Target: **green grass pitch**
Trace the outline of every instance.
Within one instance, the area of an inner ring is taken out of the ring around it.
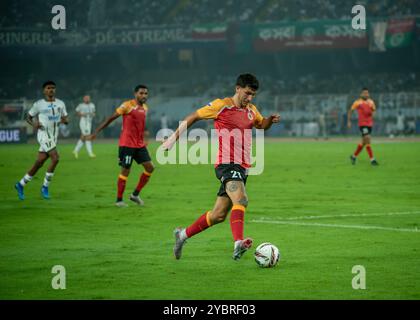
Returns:
[[[36,156],[37,144],[0,146],[0,299],[420,299],[420,194],[420,146],[418,142],[373,143],[373,149],[380,163],[380,167],[371,167],[365,150],[361,155],[356,166],[351,166],[348,158],[359,140],[355,138],[348,141],[312,142],[306,141],[265,141],[265,170],[262,176],[250,176],[247,185],[249,204],[246,214],[245,234],[254,238],[255,245],[268,241],[278,245],[282,259],[274,269],[262,269],[257,267],[251,250],[239,262],[231,259],[233,244],[228,220],[189,240],[184,249],[182,259],[178,261],[172,257],[173,229],[178,226],[187,226],[201,214],[212,208],[219,185],[211,165],[158,165],[142,196],[147,205],[139,208],[130,202],[128,208],[118,209],[114,205],[118,172],[116,142],[94,144],[97,159],[89,159],[83,149],[77,161],[71,155],[73,144],[63,142],[59,146],[61,160],[50,188],[52,200],[41,200],[40,192],[45,166],[26,188],[26,201],[18,201],[13,185],[31,166]],[[54,290],[51,286],[53,265],[63,265],[66,270],[66,290]],[[352,289],[352,267],[360,264],[366,269],[366,290]],[[127,184],[126,198],[137,182],[141,167],[134,166]],[[153,159],[157,143],[150,146]]]

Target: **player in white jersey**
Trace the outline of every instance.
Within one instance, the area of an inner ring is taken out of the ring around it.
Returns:
[[[89,136],[91,135],[92,123],[93,118],[95,115],[95,105],[92,103],[89,95],[85,95],[83,98],[83,103],[80,103],[76,108],[77,115],[80,117],[80,124],[79,124],[81,132],[81,136],[77,143],[76,148],[72,151],[76,159],[78,158],[78,154],[83,146],[84,143],[86,143],[86,148],[89,155],[92,158],[96,157],[92,149],[92,142]]]
[[[43,165],[48,158],[51,158],[51,162],[47,170],[41,190],[41,193],[44,199],[50,199],[48,188],[54,174],[54,171],[59,161],[59,155],[56,149],[60,123],[68,124],[68,116],[64,102],[56,98],[55,99],[56,84],[52,81],[48,81],[43,84],[43,91],[45,98],[35,102],[29,111],[25,120],[37,130],[37,139],[40,146],[39,150],[38,157],[33,166],[21,180],[15,184],[15,189],[17,190],[19,199],[24,201],[24,187],[28,182],[32,180],[34,176]]]

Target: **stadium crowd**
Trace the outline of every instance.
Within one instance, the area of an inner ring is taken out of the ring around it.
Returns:
[[[272,96],[278,95],[313,94],[345,94],[357,92],[366,85],[373,92],[379,93],[392,92],[415,92],[420,91],[420,75],[414,72],[408,73],[403,72],[383,73],[345,74],[337,74],[326,77],[314,74],[303,75],[293,79],[280,76],[264,75],[259,76],[261,84],[261,91],[265,91]],[[218,95],[227,95],[231,94],[231,77],[219,76],[215,79],[211,79],[205,76],[201,79],[194,78],[194,80],[187,82],[180,86],[176,91],[180,96],[187,95],[207,95],[211,96]],[[211,87],[207,86],[211,82],[215,83]]]
[[[77,0],[63,0],[59,3],[66,8],[68,24],[73,27],[135,27],[155,25],[188,25],[196,23],[264,22],[289,20],[296,21],[301,21],[317,19],[341,19],[350,18],[353,3],[346,0],[298,0],[294,1],[286,0],[257,0],[253,1],[233,0],[177,0],[169,1],[147,0],[93,0],[89,1]],[[40,2],[20,0],[8,0],[0,2],[0,9],[3,14],[0,18],[0,28],[17,27],[44,27],[49,26],[51,18],[51,9],[56,3],[50,0]],[[367,14],[372,17],[396,17],[404,15],[420,15],[420,2],[416,0],[401,0],[397,1],[385,0],[365,0],[358,3],[366,5]]]
[[[338,74],[327,77],[314,74],[303,75],[293,79],[270,75],[258,75],[261,82],[261,90],[272,96],[278,95],[313,94],[345,94],[357,92],[365,85],[373,92],[377,93],[394,92],[420,92],[420,74],[416,73],[395,72],[393,73]],[[72,98],[81,96],[87,92],[95,96],[100,96],[104,98],[118,98],[126,96],[129,89],[137,80],[135,76],[129,77],[119,81],[119,85],[115,87],[115,80],[112,76],[104,77],[89,76],[77,74],[71,77],[61,78],[58,82],[60,94],[63,98]],[[175,83],[160,84],[157,90],[151,85],[154,94],[167,95],[171,97],[194,96],[226,96],[232,93],[232,77],[226,76],[206,77],[192,78]],[[39,84],[35,82],[36,75],[30,74],[26,81],[0,80],[0,99],[11,99],[18,98],[23,92],[25,96],[35,97],[39,95]],[[170,90],[164,88],[171,88]]]
[[[322,19],[351,19],[351,8],[355,3],[344,0],[317,0],[311,1],[299,0],[295,1],[281,0],[279,1],[272,1],[266,10],[266,13],[263,18],[264,21],[293,20],[291,21],[299,20],[303,21],[307,20]],[[367,1],[359,1],[360,4],[365,5],[368,16],[373,17],[396,17],[404,15],[412,15],[420,13],[420,6],[418,1],[414,0],[403,0],[399,1],[379,0]]]

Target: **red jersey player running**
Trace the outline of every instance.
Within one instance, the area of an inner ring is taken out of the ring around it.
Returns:
[[[97,128],[91,138],[95,139],[97,134],[116,119],[121,116],[123,117],[122,129],[119,141],[119,163],[121,170],[118,180],[118,189],[116,206],[126,208],[127,204],[123,202],[123,195],[133,160],[142,165],[145,170],[140,177],[137,187],[130,196],[130,200],[139,205],[143,205],[144,203],[139,194],[149,180],[151,175],[154,170],[154,166],[144,141],[145,124],[148,108],[146,104],[148,96],[148,88],[144,85],[138,85],[134,90],[135,99],[124,102],[121,106],[117,108],[114,114],[112,115]]]
[[[374,101],[370,98],[368,88],[363,88],[359,99],[356,100],[351,107],[348,112],[347,122],[348,128],[351,128],[351,117],[354,110],[358,110],[358,123],[362,136],[362,141],[358,145],[356,151],[350,157],[351,163],[354,165],[359,154],[365,146],[369,156],[372,165],[376,166],[379,164],[374,157],[373,152],[371,146],[371,135],[373,123],[373,118],[376,108]]]
[[[183,131],[199,120],[208,119],[213,119],[219,140],[219,150],[216,162],[215,173],[221,184],[214,207],[202,215],[192,224],[186,228],[176,228],[174,232],[175,238],[174,254],[176,259],[180,259],[183,246],[187,239],[216,224],[223,222],[230,210],[230,224],[234,241],[233,259],[238,260],[252,245],[252,238],[244,238],[244,216],[248,201],[245,186],[250,165],[249,157],[251,144],[239,139],[243,139],[246,130],[250,130],[254,127],[261,129],[269,129],[273,123],[279,122],[280,118],[276,113],[265,119],[251,102],[259,87],[259,83],[255,76],[248,74],[243,74],[238,77],[236,84],[236,94],[232,97],[215,100],[185,118],[186,128],[181,125],[177,130],[163,145],[164,149],[170,149]]]

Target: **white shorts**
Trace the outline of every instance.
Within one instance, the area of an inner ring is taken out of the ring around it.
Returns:
[[[85,123],[80,123],[80,126],[81,134],[85,136],[88,135],[92,134],[91,133],[92,126],[91,122],[83,122]]]
[[[48,135],[46,131],[44,130],[38,130],[37,137],[38,142],[40,146],[39,151],[39,152],[43,152],[47,153],[57,147],[57,139],[51,135]]]

